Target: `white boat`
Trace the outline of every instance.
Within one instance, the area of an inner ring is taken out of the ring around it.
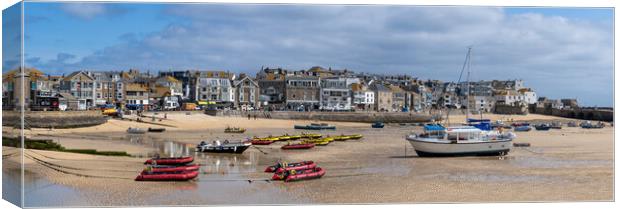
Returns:
[[[491,132],[483,131],[475,127],[471,126],[450,127],[442,130],[436,126],[430,127],[425,126],[425,133],[421,134],[410,134],[405,138],[412,145],[418,156],[422,157],[439,156],[482,156],[505,155],[509,152],[512,146],[512,140],[515,136],[511,132],[496,134]]]
[[[517,136],[511,132],[492,130],[481,130],[480,128],[472,126],[461,126],[444,128],[442,125],[425,125],[423,133],[419,135],[414,133],[406,136],[406,140],[410,142],[419,157],[432,156],[457,156],[480,155],[506,155],[510,150],[512,146],[512,140]],[[469,48],[463,68],[464,71],[467,66],[467,87],[466,92],[469,92],[469,69],[471,57],[471,48]],[[468,99],[466,109],[469,109],[469,95],[466,95]],[[467,111],[467,118],[469,118],[469,111]]]

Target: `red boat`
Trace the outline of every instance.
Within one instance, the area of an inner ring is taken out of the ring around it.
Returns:
[[[282,149],[309,149],[314,147],[316,145],[312,143],[308,143],[306,144],[299,144],[285,145],[280,148]]]
[[[150,171],[153,172],[169,172],[188,171],[195,171],[199,170],[199,164],[190,164],[192,165],[174,166],[162,165],[158,165],[150,166]],[[145,169],[148,170],[148,169],[149,168]]]
[[[301,161],[303,162],[290,163],[286,164],[283,169],[281,163],[275,164],[277,165],[270,166],[265,169],[265,172],[273,172],[280,173],[283,171],[295,170],[299,170],[310,169],[316,167],[316,164],[312,161]]]
[[[320,178],[324,175],[325,175],[325,170],[319,167],[315,167],[315,168],[303,170],[293,170],[286,172],[278,174],[274,174],[272,178],[274,180],[283,180],[286,182],[309,179]]]
[[[155,158],[147,160],[144,164],[153,164],[154,161],[156,163],[154,164],[163,165],[182,165],[187,164],[193,162],[194,158],[191,156],[187,156],[189,157],[185,157],[165,158]]]
[[[273,143],[275,141],[269,140],[253,140],[251,141],[252,145],[268,145]]]
[[[190,180],[197,177],[198,175],[198,171],[188,171],[166,172],[151,172],[143,171],[134,179],[137,181],[185,181]]]

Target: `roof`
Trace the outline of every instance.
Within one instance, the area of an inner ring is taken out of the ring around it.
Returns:
[[[381,84],[376,84],[376,83],[372,85],[371,84],[370,89],[376,91],[391,92],[391,90],[383,85]]]
[[[94,78],[83,71],[77,71],[73,72],[64,78],[63,77],[63,81],[69,81],[74,77],[78,75],[82,75],[87,77],[88,79],[95,80]]]
[[[248,76],[244,76],[246,77],[239,78],[241,79],[233,80],[233,86],[237,86],[243,82],[243,80],[248,80],[256,86],[259,86],[257,82],[253,79]]]
[[[136,83],[129,83],[125,86],[125,90],[128,91],[147,91],[147,86],[145,85],[140,84]]]

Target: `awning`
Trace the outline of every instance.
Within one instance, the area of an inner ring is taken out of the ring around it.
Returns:
[[[442,126],[440,125],[426,124],[428,125],[424,125],[424,129],[427,131],[441,131],[446,129]]]

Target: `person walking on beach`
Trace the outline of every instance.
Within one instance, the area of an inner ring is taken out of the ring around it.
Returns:
[[[254,114],[254,120],[257,120],[257,114]]]

